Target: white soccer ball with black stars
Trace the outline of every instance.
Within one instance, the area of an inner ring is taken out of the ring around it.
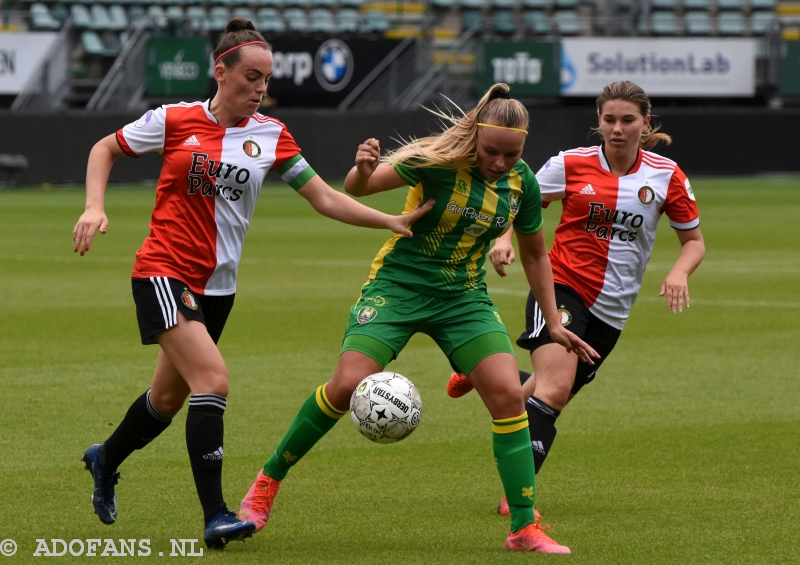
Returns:
[[[377,443],[394,443],[408,437],[420,422],[422,405],[420,393],[413,383],[402,375],[392,372],[381,372],[369,376],[360,382],[351,398],[350,407],[351,420],[363,436]]]

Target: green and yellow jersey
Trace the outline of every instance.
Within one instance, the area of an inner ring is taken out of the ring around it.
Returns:
[[[541,196],[535,175],[524,161],[519,160],[508,174],[493,182],[483,176],[477,167],[454,170],[434,167],[416,168],[400,165],[395,166],[395,171],[411,185],[403,212],[410,213],[421,199],[424,204],[430,197],[436,200],[434,208],[410,227],[415,237],[407,238],[397,234],[386,243],[373,261],[367,284],[374,280],[388,280],[423,293],[445,298],[478,290],[486,290],[483,266],[492,240],[502,235],[512,226],[520,234],[534,234],[542,228]]]

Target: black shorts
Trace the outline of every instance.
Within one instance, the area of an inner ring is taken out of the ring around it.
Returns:
[[[163,277],[151,277],[147,279],[132,278],[132,287],[142,344],[156,344],[155,335],[177,325],[177,312],[180,311],[186,319],[203,322],[215,344],[219,340],[229,314],[233,306],[235,294],[224,296],[212,296],[202,295],[192,292],[185,283],[173,278]]]
[[[586,342],[600,354],[600,358],[594,360],[595,364],[591,365],[579,360],[576,371],[575,380],[571,391],[574,395],[585,385],[592,381],[603,362],[612,351],[622,331],[604,322],[591,313],[577,293],[570,287],[555,283],[555,297],[563,325]],[[526,329],[517,340],[517,345],[532,352],[543,345],[554,343],[550,335],[539,307],[531,293],[529,293],[526,308]]]

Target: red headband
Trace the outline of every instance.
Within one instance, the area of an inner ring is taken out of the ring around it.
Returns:
[[[249,42],[243,43],[229,49],[225,51],[221,54],[215,59],[215,64],[217,64],[221,58],[227,54],[232,52],[242,47],[249,45],[257,44],[262,45],[269,47],[269,43],[262,41],[253,41]]]

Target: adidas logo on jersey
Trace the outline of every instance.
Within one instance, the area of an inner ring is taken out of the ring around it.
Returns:
[[[596,195],[596,193],[593,188],[591,184],[587,184],[582,190],[581,188],[580,194],[587,195]]]
[[[188,138],[187,138],[183,145],[186,146],[200,146],[200,142],[197,139],[195,135],[192,135]]]
[[[221,447],[209,454],[203,456],[203,459],[210,460],[221,460],[223,457],[223,448]]]

